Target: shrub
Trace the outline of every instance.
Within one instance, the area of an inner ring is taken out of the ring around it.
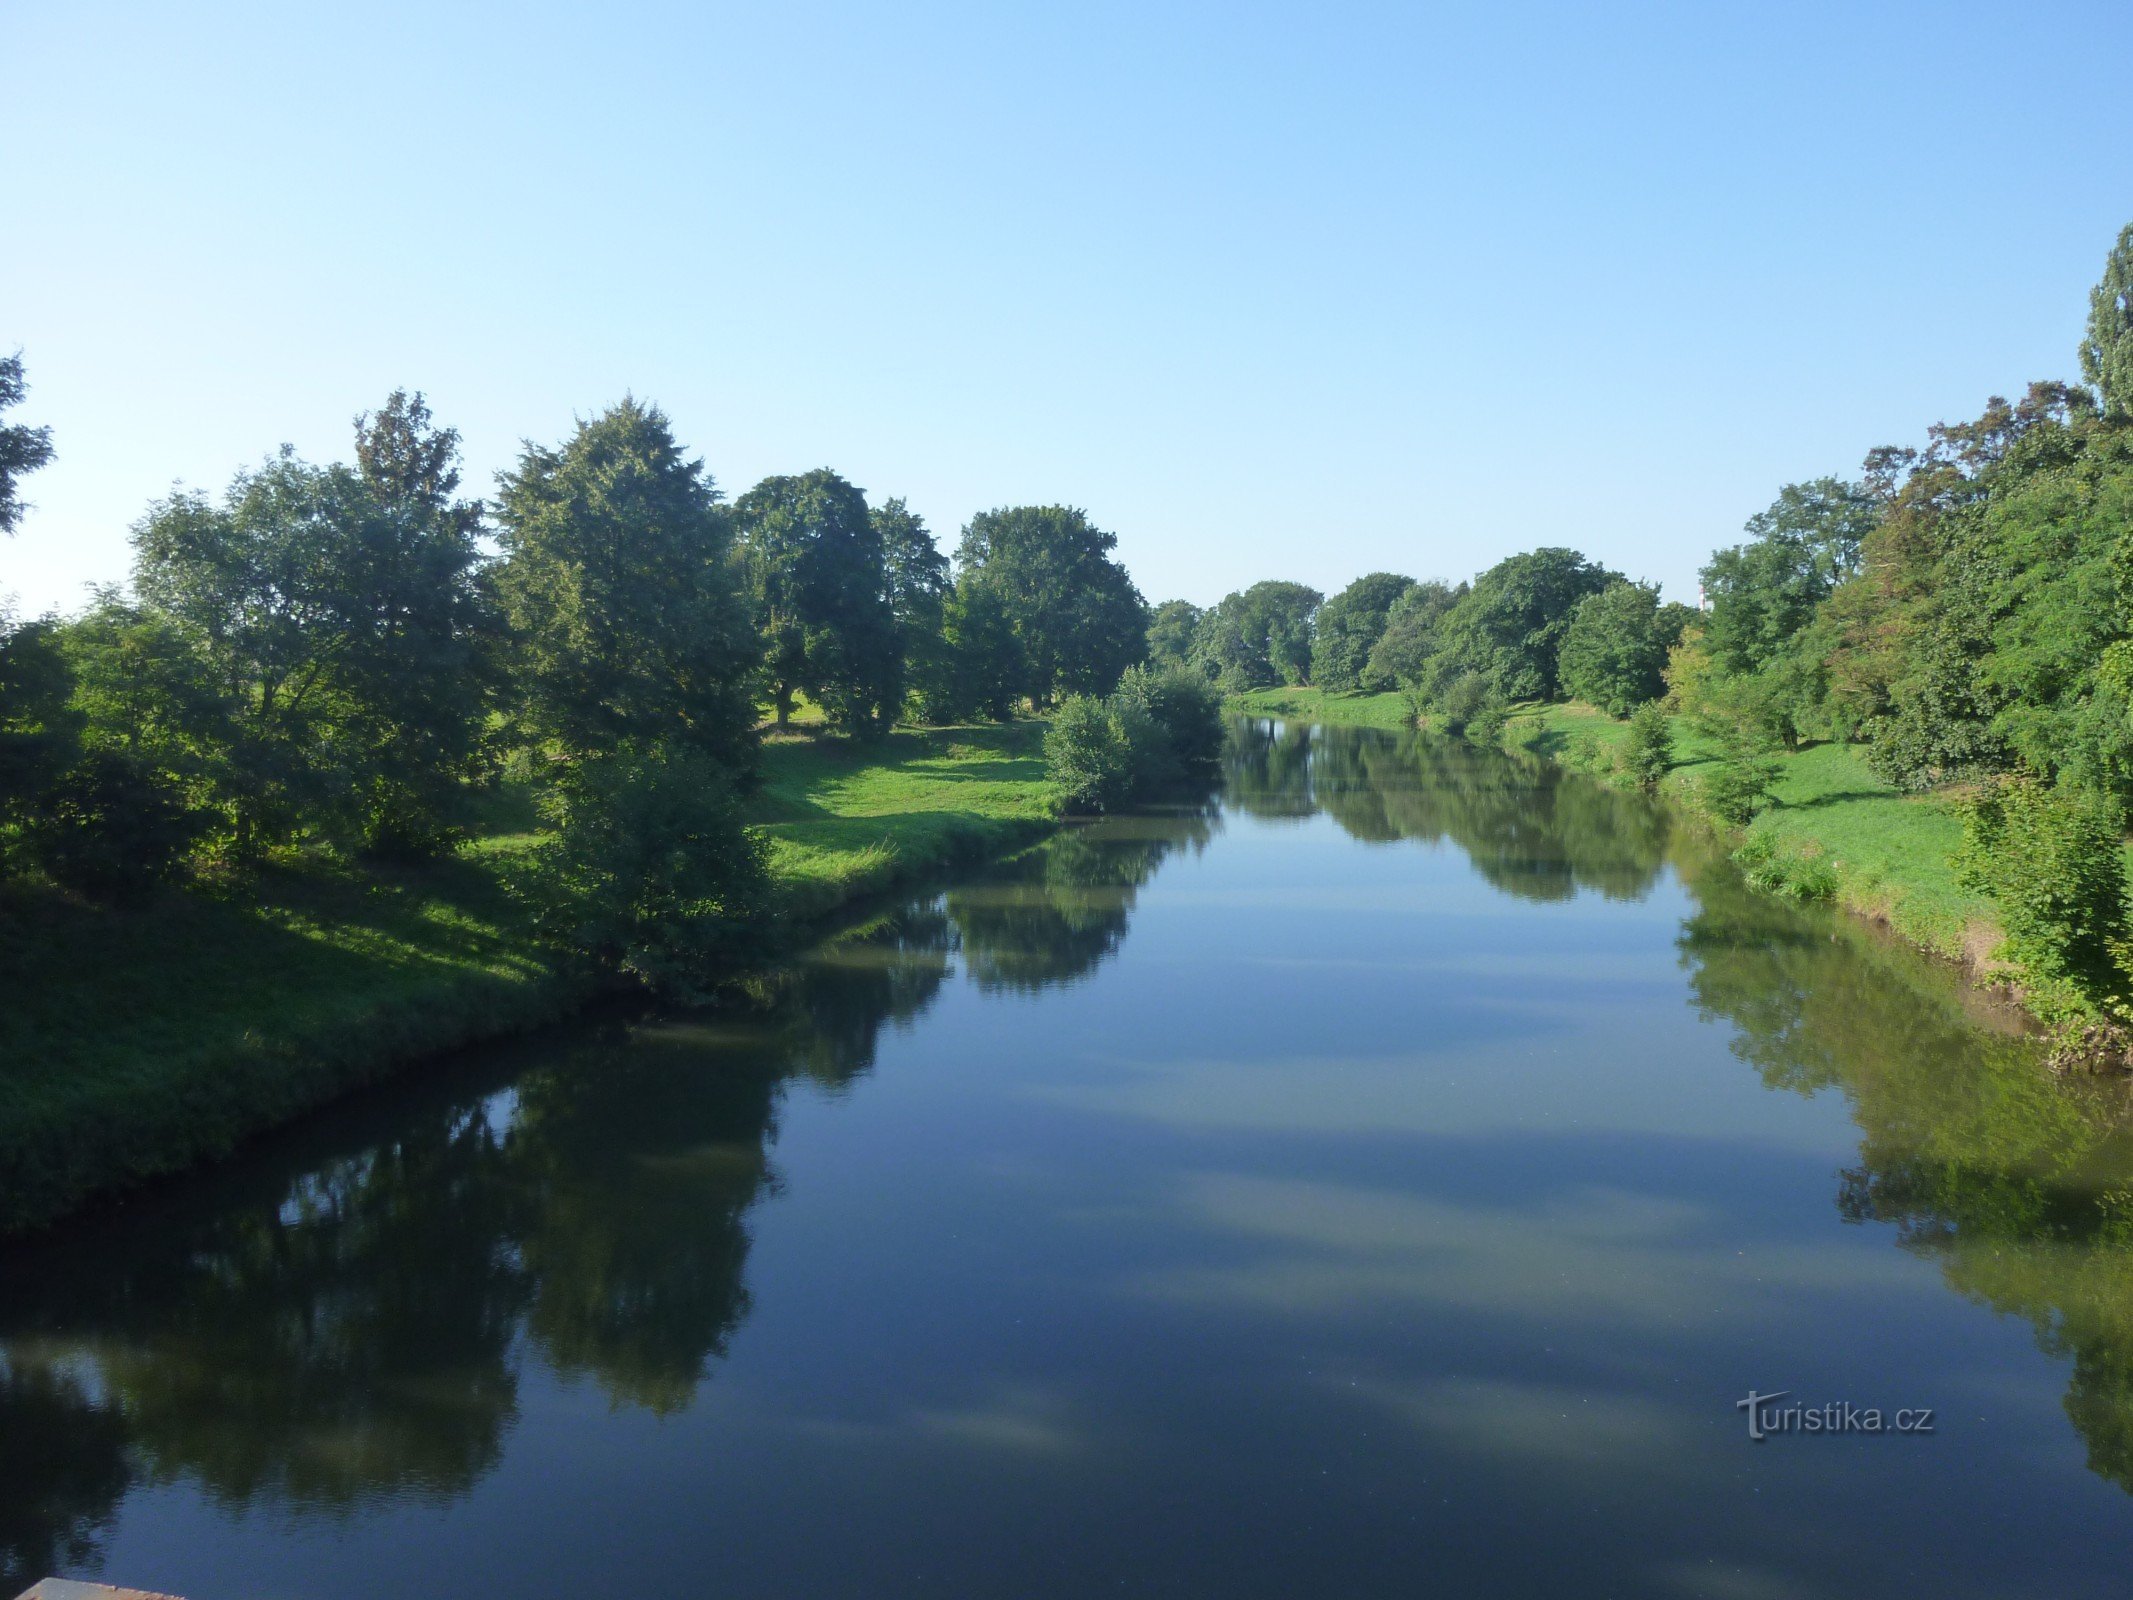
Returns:
[[[1813,844],[1796,851],[1781,850],[1768,832],[1752,830],[1733,854],[1733,858],[1751,885],[1758,890],[1804,901],[1833,899],[1839,886],[1834,867]]]
[[[1637,708],[1630,716],[1627,741],[1622,758],[1623,769],[1639,786],[1648,790],[1654,788],[1673,765],[1673,749],[1671,723],[1662,704],[1654,699]]]
[[[1464,730],[1467,738],[1476,744],[1491,745],[1498,742],[1511,714],[1509,703],[1490,695],[1466,720]]]
[[[1487,683],[1480,674],[1469,671],[1454,676],[1436,695],[1433,708],[1435,722],[1444,732],[1457,733],[1465,731],[1470,721],[1490,703],[1492,697]]]
[[[740,804],[727,768],[707,754],[685,749],[627,746],[580,764],[545,797],[556,832],[542,859],[543,925],[549,936],[592,965],[635,977],[656,989],[687,995],[699,993],[709,973],[753,932],[769,906],[764,847],[743,825]]]
[[[1955,861],[1960,882],[1991,897],[2008,932],[2005,952],[2031,980],[2062,988],[2090,1003],[2121,986],[2115,951],[2127,934],[2127,897],[2120,848],[2122,818],[2115,804],[2097,793],[2069,788],[2049,788],[2028,778],[1999,781],[1973,792],[1964,803],[1965,839]]]
[[[1780,769],[1777,760],[1754,746],[1737,746],[1703,780],[1703,800],[1710,811],[1720,819],[1733,825],[1744,825],[1771,802],[1770,792]]]
[[[174,877],[204,830],[204,818],[188,807],[145,765],[118,751],[90,750],[65,772],[42,797],[38,815],[28,828],[31,855],[53,881],[92,898],[122,903],[135,900]]]
[[[1123,674],[1113,698],[1117,703],[1137,706],[1158,725],[1166,743],[1168,772],[1149,775],[1150,781],[1195,775],[1210,770],[1219,762],[1224,738],[1221,695],[1207,675],[1188,666],[1175,664],[1159,671],[1137,665]]]
[[[1115,809],[1129,800],[1136,786],[1135,757],[1126,726],[1110,704],[1089,695],[1069,695],[1054,710],[1044,741],[1047,770],[1056,804],[1065,811],[1099,811]],[[1137,713],[1140,722],[1152,726],[1152,719]]]

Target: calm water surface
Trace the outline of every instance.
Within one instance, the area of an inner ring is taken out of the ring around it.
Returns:
[[[2124,1595],[2133,1514],[2133,1139],[2119,1088],[2047,1078],[2032,1046],[1940,971],[1847,921],[1748,895],[1723,861],[1642,803],[1507,757],[1381,734],[1263,727],[1241,732],[1216,804],[1073,832],[826,944],[731,1008],[526,1042],[340,1108],[223,1169],[0,1256],[0,1577],[60,1572],[220,1597],[640,1593],[743,1596]],[[1934,1409],[1931,1435],[1749,1437],[1737,1401],[1753,1387],[1813,1405]]]

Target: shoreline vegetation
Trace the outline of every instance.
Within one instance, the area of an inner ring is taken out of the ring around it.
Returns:
[[[0,1024],[0,1233],[41,1226],[99,1196],[188,1168],[356,1089],[455,1049],[557,1022],[617,987],[613,977],[558,962],[521,887],[542,835],[526,830],[480,836],[450,858],[416,867],[345,870],[317,860],[249,875],[241,886],[166,892],[151,904],[117,911],[16,887],[0,924],[0,964],[13,1000]],[[748,823],[765,840],[774,909],[758,959],[774,955],[840,912],[960,861],[1005,855],[1055,826],[1038,721],[896,730],[873,744],[794,733],[766,737]]]
[[[1792,899],[1823,899],[1888,929],[1907,943],[1965,968],[1975,980],[2021,1005],[2041,1023],[2054,1020],[2027,1004],[2010,968],[1993,954],[2005,938],[1990,898],[1960,882],[1956,863],[1964,838],[1959,794],[1902,791],[1877,776],[1856,748],[1820,742],[1777,754],[1766,806],[1746,825],[1718,816],[1705,801],[1704,780],[1724,763],[1728,753],[1686,715],[1672,715],[1672,761],[1651,792],[1729,841],[1753,886]],[[1627,770],[1631,725],[1578,702],[1516,706],[1501,725],[1500,742],[1617,786],[1641,787]],[[1413,726],[1412,704],[1401,692],[1335,692],[1303,688],[1253,691],[1228,697],[1229,710],[1246,715],[1369,728]]]

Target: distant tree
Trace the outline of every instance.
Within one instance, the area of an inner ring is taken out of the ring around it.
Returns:
[[[766,478],[736,501],[733,520],[778,727],[787,726],[796,693],[807,693],[845,731],[862,735],[880,731],[892,721],[902,699],[902,653],[881,530],[873,521],[860,490],[826,467],[798,476]]]
[[[1858,571],[1863,540],[1879,520],[1882,504],[1867,487],[1827,477],[1810,482],[1786,485],[1772,505],[1746,523],[1749,542],[1715,553],[1701,574],[1711,609],[1706,624],[1706,648],[1727,671],[1754,671],[1768,662],[1812,619],[1816,607],[1842,582]]]
[[[2079,355],[2083,377],[2096,391],[2106,417],[2115,421],[2133,417],[2133,223],[2123,228],[2109,256],[2101,279],[2092,292],[2090,314]],[[0,391],[0,404],[5,404],[4,391]]]
[[[1147,633],[1147,653],[1149,662],[1158,667],[1182,664],[1189,659],[1195,630],[1204,613],[1201,608],[1181,598],[1160,603],[1155,609]]]
[[[41,801],[74,763],[79,746],[82,719],[71,703],[73,682],[59,640],[59,626],[48,618],[20,625],[0,609],[0,875],[10,875],[21,867],[18,830],[35,818]]]
[[[50,427],[7,424],[0,426],[0,535],[13,535],[27,507],[19,498],[18,489],[20,478],[46,465],[53,457]],[[21,403],[27,392],[21,354],[0,358],[0,414]]]
[[[966,575],[950,592],[944,604],[944,630],[950,678],[946,705],[937,712],[936,721],[979,715],[1003,722],[1012,716],[1015,701],[1023,695],[1026,680],[1020,643],[1014,634],[1000,587]]]
[[[954,697],[954,667],[947,635],[946,606],[952,587],[947,557],[940,551],[923,520],[899,497],[874,508],[871,517],[882,546],[890,600],[904,665],[904,685],[923,718],[937,720],[949,710]]]
[[[1664,693],[1667,658],[1693,614],[1686,606],[1661,606],[1656,586],[1619,581],[1579,602],[1559,649],[1559,671],[1563,692],[1619,717]]]
[[[1268,580],[1228,595],[1201,618],[1195,633],[1192,659],[1210,675],[1231,689],[1261,687],[1278,683],[1302,684],[1310,681],[1314,620],[1322,599],[1320,592],[1300,583]]]
[[[1405,576],[1382,572],[1362,576],[1323,604],[1316,617],[1312,661],[1313,678],[1322,688],[1347,690],[1361,688],[1380,689],[1389,686],[1390,676],[1381,678],[1369,672],[1370,656],[1387,627],[1390,609],[1415,583]]]
[[[1365,665],[1365,677],[1371,681],[1411,687],[1422,684],[1427,664],[1437,647],[1437,630],[1452,605],[1467,592],[1465,583],[1454,588],[1436,579],[1410,585],[1388,609],[1386,624]]]
[[[1112,557],[1117,537],[1092,525],[1082,510],[1057,506],[1024,506],[979,513],[965,527],[957,558],[959,588],[967,589],[964,611],[990,610],[1014,643],[1014,661],[996,663],[1015,674],[1015,691],[1043,709],[1064,693],[1107,693],[1126,667],[1140,660],[1146,649],[1147,607],[1122,565]]]
[[[497,511],[504,558],[495,581],[510,627],[513,677],[526,730],[567,763],[634,741],[643,746],[670,741],[702,752],[733,773],[753,770],[755,712],[749,681],[760,655],[730,556],[732,534],[702,462],[686,459],[659,409],[627,399],[579,426],[556,448],[526,444],[517,467],[502,477]]]
[[[1546,547],[1507,558],[1481,575],[1445,615],[1438,627],[1438,645],[1427,670],[1433,688],[1470,672],[1480,676],[1494,700],[1555,699],[1559,690],[1558,651],[1578,602],[1621,577],[1567,548]]]

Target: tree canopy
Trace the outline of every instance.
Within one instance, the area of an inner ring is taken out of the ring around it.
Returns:
[[[1321,606],[1316,617],[1311,670],[1317,685],[1330,689],[1385,688],[1393,676],[1370,671],[1370,656],[1387,628],[1391,607],[1414,585],[1412,579],[1385,571],[1359,577]]]
[[[1081,509],[1053,505],[1003,508],[976,514],[965,527],[956,559],[965,615],[985,613],[997,623],[991,646],[998,653],[986,671],[1041,708],[1065,693],[1107,694],[1125,668],[1139,661],[1146,651],[1147,606],[1122,565],[1113,556],[1117,536],[1096,527]]]

